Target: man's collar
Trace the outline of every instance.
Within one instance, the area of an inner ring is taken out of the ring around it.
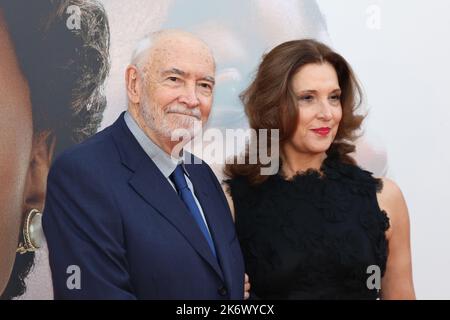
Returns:
[[[145,133],[139,126],[135,120],[127,110],[124,116],[125,123],[142,148],[166,178],[168,179],[175,169],[177,165],[182,164],[185,173],[189,176],[188,172],[185,168],[183,158],[185,154],[184,151],[182,155],[179,159],[174,159],[168,154],[152,140]]]

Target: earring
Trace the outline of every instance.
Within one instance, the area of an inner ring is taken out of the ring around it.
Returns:
[[[23,241],[20,242],[18,247],[17,252],[21,254],[24,254],[28,252],[33,252],[40,248],[43,242],[42,217],[42,215],[40,211],[36,209],[32,209],[26,216],[25,219],[22,232]]]

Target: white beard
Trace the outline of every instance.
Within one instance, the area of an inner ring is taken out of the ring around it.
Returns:
[[[150,129],[160,136],[175,141],[181,138],[190,140],[194,138],[196,134],[200,131],[202,127],[200,108],[188,108],[179,104],[170,106],[165,110],[145,99],[141,102],[141,112],[146,125]]]

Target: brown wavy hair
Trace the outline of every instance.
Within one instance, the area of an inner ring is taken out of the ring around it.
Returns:
[[[343,57],[324,44],[312,39],[290,41],[280,44],[264,56],[258,69],[254,80],[250,85],[240,96],[245,108],[245,112],[249,120],[250,127],[255,130],[264,129],[279,129],[279,141],[280,149],[293,135],[297,126],[298,112],[297,101],[291,85],[293,77],[304,65],[328,63],[332,65],[336,71],[341,91],[342,118],[335,139],[327,151],[328,156],[337,156],[343,163],[355,164],[354,159],[348,154],[355,151],[355,147],[352,142],[358,137],[357,133],[365,116],[356,112],[362,103],[363,97],[361,88],[350,65]],[[264,182],[269,176],[260,174],[260,170],[263,166],[259,161],[255,164],[249,164],[249,146],[247,145],[245,156],[245,164],[240,164],[236,160],[232,163],[225,166],[224,171],[226,176],[232,178],[240,176],[246,177],[249,182],[254,185]],[[249,142],[259,144],[258,134],[256,140]],[[267,142],[270,153],[270,134]]]

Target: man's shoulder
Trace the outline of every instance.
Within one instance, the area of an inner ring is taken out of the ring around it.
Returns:
[[[106,162],[111,160],[111,158],[115,152],[115,146],[112,138],[111,127],[108,127],[80,143],[70,147],[57,156],[51,168],[78,169],[84,167],[90,167],[94,168],[102,165]]]

